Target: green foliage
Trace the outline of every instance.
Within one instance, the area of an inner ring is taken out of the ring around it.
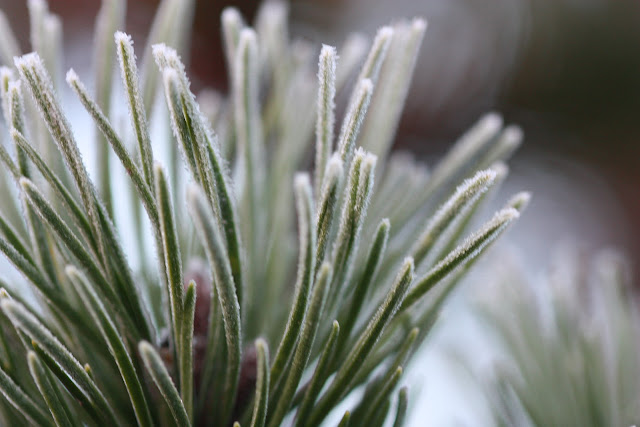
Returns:
[[[407,410],[408,389],[395,390],[415,349],[425,339],[443,302],[478,255],[517,217],[528,195],[522,194],[475,232],[468,232],[487,194],[508,172],[503,163],[521,140],[517,127],[502,128],[500,117],[490,113],[463,137],[430,175],[407,155],[389,153],[426,25],[420,18],[380,29],[367,55],[362,38],[352,36],[340,50],[326,45],[320,50],[316,80],[316,48],[305,42],[287,40],[287,5],[273,2],[263,5],[252,30],[235,9],[227,9],[221,18],[232,92],[227,99],[211,92],[195,97],[178,52],[185,48],[194,1],[162,0],[138,68],[132,38],[118,30],[124,21],[124,0],[104,0],[96,25],[94,93],[90,92],[72,69],[65,79],[94,122],[97,171],[93,182],[59,98],[60,25],[43,0],[29,0],[34,52],[21,56],[5,17],[0,13],[0,90],[8,139],[1,146],[3,202],[0,217],[0,249],[13,266],[4,266],[0,308],[0,414],[5,425],[228,425],[277,426],[288,420],[296,425],[319,425],[354,389],[364,388],[363,399],[343,416],[340,425],[378,425],[390,416],[401,426]],[[346,92],[345,82],[355,79],[338,136],[334,138],[336,96]],[[122,245],[124,225],[131,224],[138,249]],[[130,129],[113,126],[121,121],[113,105],[129,111]],[[122,191],[112,186],[125,171],[130,185]],[[112,80],[116,62],[120,70],[122,94]],[[169,155],[166,170],[159,161],[163,148]],[[110,162],[113,151],[122,168]]]
[[[481,301],[478,306],[482,318],[500,344],[501,353],[492,372],[478,377],[492,408],[496,425],[549,426],[571,426],[636,425],[640,419],[640,405],[637,400],[640,389],[640,360],[637,353],[640,343],[640,318],[632,292],[628,268],[623,256],[610,250],[602,250],[591,259],[572,248],[568,251],[556,251],[550,272],[534,287],[520,286],[514,289],[515,276],[523,276],[515,271],[496,289],[502,297],[500,304],[489,301]]]

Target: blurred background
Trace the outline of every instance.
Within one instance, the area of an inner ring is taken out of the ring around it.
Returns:
[[[483,113],[492,109],[502,114],[507,122],[521,125],[526,141],[511,163],[511,174],[502,193],[509,194],[522,189],[533,191],[534,198],[528,211],[509,233],[506,245],[517,246],[526,268],[539,269],[548,263],[553,246],[569,241],[587,251],[606,245],[624,249],[635,267],[640,266],[640,61],[640,2],[634,0],[358,0],[292,0],[291,5],[291,36],[340,46],[347,34],[356,31],[372,37],[378,27],[393,20],[421,16],[427,19],[428,27],[395,145],[396,149],[410,150],[429,164],[440,158],[452,142]],[[430,349],[425,354],[416,377],[425,377],[426,397],[419,403],[433,425],[479,425],[478,419],[457,414],[470,393],[463,381],[454,386],[448,379],[455,369],[446,363],[446,354],[437,352],[437,342],[464,341],[469,352],[487,345],[478,342],[472,318],[464,315],[446,316],[449,322],[435,332]],[[190,73],[195,88],[212,87],[226,92],[227,84],[220,34],[219,15],[224,6],[235,5],[251,23],[259,1],[198,0],[193,30]],[[100,4],[98,0],[51,0],[49,9],[63,17],[67,67],[88,71],[87,49],[91,41],[93,23]],[[141,47],[156,8],[158,0],[128,0],[127,29]],[[24,51],[29,50],[26,1],[0,0],[0,7],[11,19],[12,28],[17,32]],[[455,298],[447,312],[456,312]],[[475,418],[483,409],[476,408]]]

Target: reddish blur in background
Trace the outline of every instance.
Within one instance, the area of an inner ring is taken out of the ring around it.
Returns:
[[[526,142],[514,161],[514,169],[532,160],[536,168],[546,168],[551,174],[578,167],[590,179],[573,181],[580,191],[589,193],[594,182],[605,196],[601,204],[611,205],[615,215],[602,217],[590,231],[599,243],[625,246],[640,267],[640,198],[637,186],[640,180],[640,3],[636,0],[374,0],[294,0],[291,5],[292,34],[310,39],[339,45],[348,32],[356,30],[372,36],[376,28],[395,18],[423,16],[429,23],[413,85],[395,147],[407,148],[428,160],[442,155],[447,146],[483,112],[493,109],[501,112],[507,121],[523,125]],[[196,90],[206,85],[226,91],[226,78],[220,40],[219,16],[223,7],[234,4],[251,23],[257,5],[256,1],[197,0],[191,55],[191,73]],[[68,66],[82,67],[88,56],[76,54],[91,42],[91,31],[100,2],[96,0],[50,0],[50,9],[63,17]],[[128,0],[126,31],[132,34],[138,46],[142,45],[158,0]],[[0,0],[0,8],[4,10],[19,37],[23,50],[29,50],[26,1]],[[576,221],[591,214],[590,205],[565,206]],[[524,185],[538,194],[553,190],[553,181],[542,180]]]

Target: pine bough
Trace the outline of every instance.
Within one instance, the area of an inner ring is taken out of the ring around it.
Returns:
[[[91,93],[72,69],[65,80],[95,122],[96,180],[90,178],[69,122],[58,100],[61,76],[61,25],[43,0],[29,0],[33,53],[22,55],[4,15],[0,14],[0,89],[8,139],[1,147],[3,204],[0,219],[0,249],[15,268],[5,267],[0,295],[0,411],[3,425],[232,425],[318,425],[354,389],[363,389],[362,400],[343,416],[341,425],[377,425],[390,416],[401,426],[407,406],[407,388],[396,391],[407,361],[427,335],[445,299],[479,254],[519,215],[529,196],[523,192],[474,232],[467,233],[488,194],[507,176],[504,162],[521,142],[517,127],[504,127],[496,114],[487,115],[465,135],[431,173],[406,155],[389,153],[426,25],[420,18],[380,29],[367,52],[363,36],[351,36],[341,49],[340,67],[336,48],[322,46],[316,71],[314,46],[287,38],[287,5],[271,2],[261,8],[254,28],[248,27],[234,8],[223,11],[222,24],[231,89],[227,100],[210,90],[195,98],[176,48],[184,51],[194,6],[193,0],[164,0],[160,5],[138,68],[131,38],[123,32],[125,0],[104,0],[95,26],[95,87]],[[132,222],[137,248],[124,247],[116,220],[124,209]],[[116,126],[111,102],[127,104],[131,127]],[[338,135],[334,137],[336,97],[345,95],[346,111]],[[124,169],[130,186],[116,194],[112,186]],[[166,131],[167,144],[152,139],[151,126]],[[170,154],[165,168],[153,153],[164,149]],[[122,90],[116,88],[113,69],[120,70]],[[109,161],[114,153],[123,168]]]
[[[581,425],[594,427],[608,425],[633,426],[640,420],[640,359],[637,354],[640,343],[640,319],[633,293],[629,264],[621,254],[609,249],[601,250],[590,258],[573,247],[569,250],[554,251],[550,272],[535,283],[522,283],[523,272],[516,268],[503,278],[496,289],[502,297],[499,304],[486,298],[477,301],[477,308],[490,333],[497,338],[501,356],[490,370],[485,369],[477,377],[488,400],[497,426]]]

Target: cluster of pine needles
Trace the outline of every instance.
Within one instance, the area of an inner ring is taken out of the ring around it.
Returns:
[[[640,356],[640,314],[637,308],[637,297],[633,291],[629,264],[623,255],[611,249],[603,249],[591,255],[574,244],[569,247],[559,247],[551,253],[553,261],[548,272],[535,279],[523,272],[523,268],[503,261],[503,273],[495,275],[495,294],[501,298],[480,297],[475,306],[482,325],[487,326],[499,355],[491,368],[474,374],[493,416],[493,425],[502,426],[615,426],[634,426],[640,421]],[[464,357],[466,367],[475,365],[468,357]]]
[[[4,15],[0,14],[0,90],[7,137],[0,146],[1,176],[0,250],[6,258],[0,294],[0,410],[3,425],[244,425],[319,425],[347,396],[361,393],[341,419],[340,425],[379,426],[387,417],[402,426],[406,415],[408,391],[399,385],[405,365],[428,334],[444,302],[480,254],[515,220],[528,201],[528,193],[517,194],[485,223],[477,224],[484,205],[507,175],[506,160],[521,142],[521,132],[492,113],[480,119],[431,172],[406,154],[389,154],[427,24],[420,18],[381,28],[370,44],[362,35],[351,35],[340,48],[317,46],[303,40],[289,41],[285,3],[265,3],[251,28],[234,8],[224,10],[221,21],[231,89],[227,98],[212,90],[194,96],[179,51],[186,57],[194,0],[162,0],[138,64],[131,37],[124,33],[125,0],[103,0],[95,29],[93,91],[70,69],[65,82],[86,110],[70,119],[61,106],[63,49],[61,23],[42,0],[29,0],[32,53],[23,55]],[[87,118],[93,119],[96,168],[91,177],[70,124]],[[336,105],[344,105],[345,112],[336,134]]]

